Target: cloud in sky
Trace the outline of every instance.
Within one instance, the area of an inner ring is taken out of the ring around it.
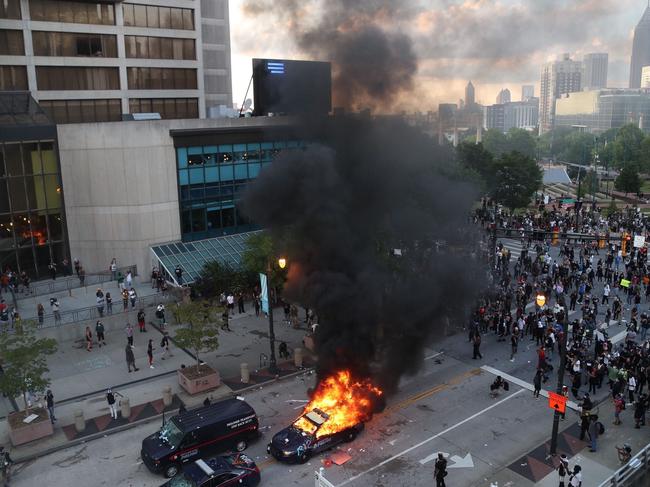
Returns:
[[[335,34],[356,29],[359,23],[371,25],[391,35],[404,35],[410,38],[417,57],[417,72],[409,92],[398,96],[405,109],[433,109],[439,101],[456,101],[463,93],[463,88],[469,78],[477,86],[477,98],[491,104],[501,87],[509,87],[517,100],[521,84],[538,84],[541,64],[564,52],[570,52],[576,60],[587,52],[608,52],[610,57],[609,85],[614,86],[627,86],[632,33],[647,4],[638,0],[389,0],[382,1],[327,0],[230,0],[233,61],[233,91],[236,103],[240,103],[250,76],[250,57],[271,57],[305,59],[318,58],[322,60],[328,49],[318,49],[304,43],[304,34],[321,25]],[[351,8],[355,14],[347,24],[335,22]],[[327,16],[323,16],[324,1],[330,9]]]

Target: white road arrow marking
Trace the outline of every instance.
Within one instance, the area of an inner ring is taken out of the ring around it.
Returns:
[[[449,458],[449,453],[443,452],[436,452],[418,461],[423,465],[433,460],[437,459],[438,455],[438,453],[442,453],[445,458]]]
[[[459,456],[455,455],[449,459],[455,463],[448,465],[447,469],[448,468],[473,468],[474,464],[470,452],[463,458]]]

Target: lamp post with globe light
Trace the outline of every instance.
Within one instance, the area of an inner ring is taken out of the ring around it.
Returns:
[[[271,279],[271,273],[272,267],[271,262],[269,259],[267,270],[267,284],[268,306],[269,332],[270,347],[269,370],[273,375],[277,375],[278,370],[275,352],[275,339],[273,315],[273,305],[271,299],[270,285]],[[280,269],[284,269],[287,264],[287,258],[282,257],[277,260],[277,263]]]

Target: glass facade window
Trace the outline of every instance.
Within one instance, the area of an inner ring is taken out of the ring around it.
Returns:
[[[173,68],[145,68],[127,67],[128,83],[128,89],[197,89],[197,73],[196,69]]]
[[[0,30],[0,55],[24,55],[24,44],[22,31],[18,30]],[[0,0],[0,4],[3,2]]]
[[[247,185],[258,176],[261,170],[272,162],[283,150],[301,150],[306,144],[302,142],[292,141],[276,141],[206,146],[196,146],[177,148],[178,181],[182,237],[184,241],[189,241],[252,230],[254,226],[244,217],[237,206]]]
[[[0,18],[5,19],[21,19],[20,0],[0,0]]]
[[[124,25],[128,26],[187,30],[194,30],[194,11],[190,9],[155,6],[147,6],[138,4],[122,3],[124,21]]]
[[[38,103],[47,113],[54,122],[58,124],[89,122],[100,122],[121,121],[121,99],[93,99],[91,100],[42,100]]]
[[[25,66],[18,66],[2,65],[0,68],[0,90],[28,90],[27,72]]]
[[[159,113],[162,119],[173,119],[198,118],[198,98],[159,98],[155,99],[129,99],[130,113]]]
[[[38,56],[58,56],[91,57],[109,57],[113,58],[117,57],[117,41],[115,35],[53,32],[33,31],[32,34],[34,54]]]
[[[195,39],[168,38],[141,36],[131,36],[127,35],[125,38],[125,49],[127,58],[171,59],[180,60],[196,60]]]
[[[36,66],[36,73],[38,90],[119,90],[119,72],[117,67],[80,67],[58,66]]]
[[[52,261],[59,263],[68,255],[63,216],[63,203],[60,172],[54,141],[23,141],[25,142],[0,144],[0,270],[24,271],[33,276],[47,275],[47,266]]]
[[[111,3],[100,3],[81,1],[75,1],[59,0],[55,1],[47,0],[30,0],[29,3],[31,20],[40,21],[46,21],[72,23],[79,23],[101,25],[115,25],[115,18],[114,5]]]

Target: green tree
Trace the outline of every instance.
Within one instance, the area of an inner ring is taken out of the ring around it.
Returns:
[[[484,183],[488,181],[494,170],[494,158],[491,152],[488,151],[482,143],[477,144],[465,142],[458,145],[456,154],[458,163],[462,166],[474,172],[482,179]]]
[[[646,136],[641,143],[640,148],[640,155],[639,159],[640,167],[641,171],[648,173],[650,172],[650,136]]]
[[[583,165],[587,165],[591,164],[593,157],[593,153],[595,145],[595,140],[593,134],[575,131],[565,135],[563,142],[563,150],[559,153],[559,157],[561,160],[575,164]]]
[[[638,173],[638,171],[634,164],[628,164],[623,167],[614,183],[615,188],[626,193],[639,193],[641,188],[642,183]]]
[[[254,276],[257,281],[258,274],[263,273],[268,274],[268,268],[271,264],[271,271],[269,279],[269,287],[276,289],[281,288],[286,280],[286,270],[280,269],[277,264],[277,260],[282,254],[277,245],[269,234],[265,232],[260,232],[250,236],[246,244],[246,249],[242,257],[242,265],[244,270],[250,275]]]
[[[542,171],[533,159],[517,152],[510,152],[505,154],[494,163],[495,170],[489,182],[490,193],[493,199],[511,209],[511,210],[527,206],[531,198],[541,185],[542,179]]]
[[[619,129],[615,140],[613,143],[614,159],[616,167],[624,168],[628,163],[632,163],[638,169],[641,165],[641,146],[642,142],[645,137],[643,131],[633,124],[627,124]]]
[[[176,331],[174,338],[177,345],[182,348],[190,350],[197,360],[197,368],[201,365],[200,354],[215,351],[219,348],[218,333],[218,327],[221,323],[221,318],[217,315],[222,309],[214,306],[208,301],[197,301],[188,303],[180,303],[175,306],[172,311],[176,324],[185,326]]]
[[[488,129],[483,136],[483,145],[487,151],[488,151],[495,157],[500,157],[503,153],[507,151],[508,145],[508,140],[505,134],[503,134],[500,130],[494,129]]]
[[[594,195],[599,189],[599,181],[597,173],[594,171],[589,171],[585,172],[583,168],[580,174],[581,179],[579,187],[578,198],[582,198],[586,195]]]
[[[27,398],[27,392],[34,392],[42,393],[50,384],[50,379],[45,376],[49,371],[46,357],[55,353],[57,349],[57,344],[55,339],[37,337],[37,324],[32,321],[22,322],[22,327],[16,329],[15,333],[0,332],[0,354],[4,373],[0,375],[0,391],[9,397],[23,396],[27,412],[29,410]]]
[[[515,151],[532,158],[536,158],[537,146],[535,138],[529,131],[517,128],[513,128],[508,131],[506,138],[507,138],[507,151]]]
[[[206,263],[202,269],[200,274],[194,285],[195,288],[204,299],[209,299],[214,298],[227,291],[238,292],[251,287],[251,278],[243,268],[236,268],[215,260]]]

